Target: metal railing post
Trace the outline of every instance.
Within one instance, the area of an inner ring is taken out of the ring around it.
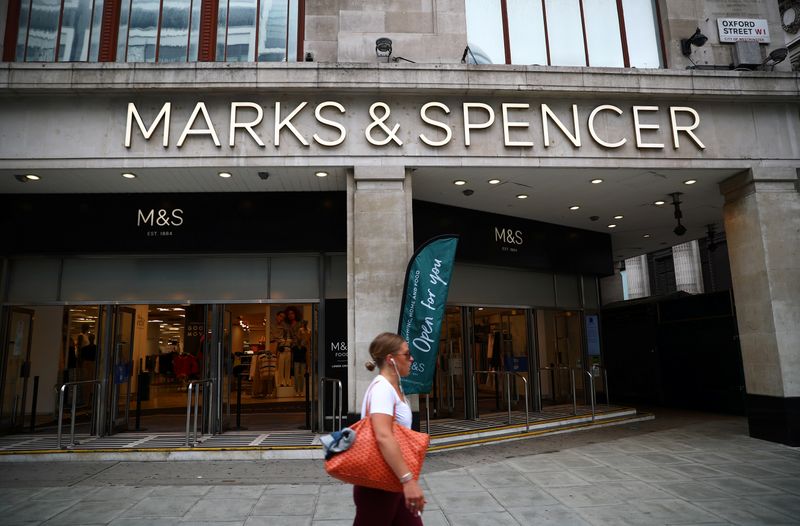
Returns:
[[[190,383],[187,387],[187,402],[186,425],[186,433],[185,446],[189,447],[190,428],[191,416],[192,395],[193,385]]]
[[[70,431],[70,446],[75,445],[75,429],[77,393],[77,386],[90,383],[100,385],[100,380],[86,380],[82,381],[69,382],[62,384],[59,390],[59,410],[57,440],[57,448],[62,449],[62,442],[63,414],[65,394],[68,388],[72,388],[71,418]]]
[[[211,391],[208,408],[204,408],[204,419],[209,416],[209,433],[211,433],[213,424],[211,413],[213,406],[213,389],[207,389],[207,386],[213,387],[213,379],[207,377],[206,379],[190,381],[187,386],[187,411],[186,434],[186,447],[193,446],[199,441],[197,439],[198,435],[197,431],[200,396],[200,389],[202,385],[204,393]],[[192,404],[194,401],[194,418],[192,422]],[[191,445],[188,437],[192,436],[192,440]],[[201,425],[201,437],[202,435],[202,423]],[[194,393],[194,400],[191,398]]]
[[[571,386],[573,406],[573,415],[577,415],[576,388],[574,369],[570,369],[570,374]]]
[[[529,431],[529,403],[528,394],[529,384],[527,378],[521,372],[516,372],[512,374],[518,375],[522,379],[524,383],[525,395],[525,404],[526,426],[526,431]]]
[[[590,399],[592,414],[592,421],[596,420],[595,419],[595,398],[594,379],[591,371],[581,370],[583,372],[587,374],[589,378]]]
[[[325,407],[325,383],[331,383],[332,387],[332,408],[331,421],[333,430],[340,430],[343,428],[343,386],[341,380],[336,378],[324,377],[320,379],[320,420],[321,428],[323,431],[326,418]],[[338,429],[337,428],[338,421]]]
[[[511,373],[507,371],[504,372],[506,382],[507,408],[508,418],[508,422],[510,426],[512,422],[511,413],[511,390],[510,386],[511,382]]]
[[[57,443],[57,448],[61,450],[62,436],[63,409],[65,394],[66,384],[63,384],[59,390],[59,411],[58,420]]]

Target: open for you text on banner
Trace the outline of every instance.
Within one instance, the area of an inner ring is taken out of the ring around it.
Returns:
[[[398,333],[408,342],[410,351],[414,360],[410,375],[401,379],[405,394],[427,393],[431,391],[437,358],[441,326],[445,311],[450,280],[452,273],[458,238],[453,235],[444,235],[432,238],[421,246],[411,258],[407,270]]]

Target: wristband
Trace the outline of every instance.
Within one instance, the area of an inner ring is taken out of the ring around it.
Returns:
[[[410,481],[415,477],[413,475],[410,471],[399,478],[399,483],[404,484]]]

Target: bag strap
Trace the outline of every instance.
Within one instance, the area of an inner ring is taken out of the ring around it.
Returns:
[[[374,381],[369,387],[365,395],[366,401],[366,411],[365,418],[370,417],[370,407],[371,393],[374,386],[379,382]],[[396,418],[396,408],[397,404],[395,400],[393,407],[393,413],[392,417],[394,421]]]

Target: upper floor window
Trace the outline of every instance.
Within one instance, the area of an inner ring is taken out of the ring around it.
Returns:
[[[663,66],[660,31],[655,0],[466,0],[467,32],[473,62],[503,64],[658,68]]]
[[[201,0],[127,0],[122,2],[120,14],[120,24],[118,36],[117,62],[184,62],[197,60],[198,50]]]
[[[272,62],[289,61],[296,61],[297,57],[298,0],[219,0],[219,7],[216,56],[218,61],[268,61]]]
[[[219,61],[297,61],[302,52],[302,36],[303,0],[11,0],[8,4],[11,23],[6,38],[18,44],[4,49],[3,60],[51,62],[62,61],[170,62]]]
[[[19,25],[15,55],[16,62],[44,62],[97,61],[99,47],[101,18],[104,0],[23,0],[20,4]]]

